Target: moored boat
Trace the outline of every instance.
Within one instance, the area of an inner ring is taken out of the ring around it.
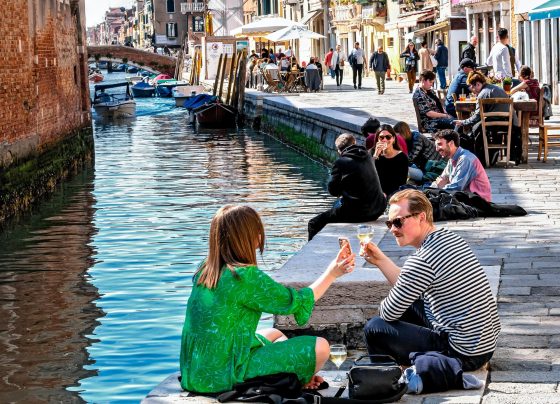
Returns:
[[[88,77],[90,81],[96,83],[100,82],[104,80],[104,75],[99,72],[93,72]]]
[[[97,115],[104,118],[125,118],[134,117],[136,113],[136,103],[134,100],[130,90],[130,86],[128,82],[119,82],[121,83],[103,84],[98,84],[94,86],[94,98],[92,105]],[[117,89],[109,94],[106,90]],[[121,89],[125,91],[118,91]]]
[[[183,107],[186,100],[193,96],[203,93],[205,89],[204,86],[177,86],[172,89],[172,94],[175,100],[176,107]]]
[[[236,112],[234,108],[226,104],[221,103],[218,99],[214,102],[205,104],[193,110],[198,124],[206,127],[223,128],[232,127],[236,125]]]
[[[155,92],[155,87],[145,82],[141,81],[142,82],[138,82],[131,87],[132,93],[136,98],[146,98],[153,97]]]

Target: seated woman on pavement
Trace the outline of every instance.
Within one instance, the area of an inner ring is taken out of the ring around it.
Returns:
[[[406,184],[408,176],[408,158],[406,154],[401,151],[397,139],[397,135],[390,125],[382,124],[380,128],[374,150],[373,156],[375,160],[375,164],[381,185],[384,194],[388,197],[398,190],[400,186]]]
[[[377,135],[379,131],[381,124],[377,118],[369,117],[366,121],[361,128],[361,133],[366,139],[365,145],[367,150],[372,150],[377,142]],[[406,154],[408,154],[408,149],[407,144],[405,140],[401,135],[397,135],[397,141],[401,151]]]
[[[329,358],[329,344],[324,338],[312,336],[300,336],[289,339],[277,329],[256,330],[263,312],[275,314],[293,314],[297,323],[302,326],[310,319],[315,303],[338,277],[353,271],[356,257],[346,248],[342,249],[320,277],[308,287],[297,290],[279,284],[258,268],[256,250],[263,252],[265,244],[265,234],[262,222],[257,212],[248,206],[227,205],[218,210],[210,225],[208,256],[199,267],[193,278],[193,288],[187,306],[180,353],[181,387],[188,391],[200,393],[217,393],[231,390],[233,386],[251,378],[286,372],[296,374],[306,388],[317,388],[322,381],[321,377],[315,375]]]
[[[525,91],[528,95],[530,99],[539,100],[540,92],[539,81],[533,78],[533,73],[530,67],[526,66],[522,66],[520,70],[519,76],[521,83],[515,87],[510,90],[510,95],[520,91]]]
[[[432,133],[440,129],[454,129],[453,117],[446,113],[440,100],[432,88],[436,77],[432,71],[424,70],[419,77],[420,84],[414,92],[412,99],[419,112],[421,123],[425,130]]]
[[[411,131],[410,127],[406,122],[400,121],[392,127],[397,134],[397,136],[402,136],[405,140],[409,151],[408,154],[408,160],[409,164],[408,173],[409,178],[418,182],[422,181],[425,171],[427,162],[430,160],[440,161],[443,157],[437,152],[433,141],[432,141],[417,131]]]

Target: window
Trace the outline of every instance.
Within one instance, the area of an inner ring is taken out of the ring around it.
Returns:
[[[388,40],[387,47],[394,47],[394,39],[393,37],[389,37]]]
[[[172,38],[178,37],[177,36],[177,23],[167,23],[166,26],[166,33],[167,37]]]
[[[170,13],[174,13],[175,11],[175,0],[167,0],[167,12]]]
[[[204,32],[204,22],[203,17],[199,16],[193,16],[193,31],[196,32]]]

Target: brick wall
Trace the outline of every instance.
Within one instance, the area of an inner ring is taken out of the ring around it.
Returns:
[[[0,22],[0,170],[39,154],[81,129],[91,126],[91,121],[87,75],[87,62],[85,52],[84,0],[12,0],[3,2]]]

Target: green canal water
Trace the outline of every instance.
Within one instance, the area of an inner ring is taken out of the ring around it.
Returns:
[[[328,173],[326,169],[267,136],[248,130],[194,132],[186,123],[186,113],[173,107],[173,100],[138,100],[138,118],[115,124],[95,123],[95,165],[61,186],[55,195],[41,203],[34,213],[10,224],[0,237],[0,402],[38,403],[43,402],[137,402],[168,375],[177,370],[181,330],[193,272],[205,254],[210,218],[225,203],[250,204],[262,214],[267,232],[267,248],[259,264],[267,271],[275,271],[306,242],[307,220],[333,203],[325,189]],[[272,324],[269,316],[261,320],[263,327]]]

